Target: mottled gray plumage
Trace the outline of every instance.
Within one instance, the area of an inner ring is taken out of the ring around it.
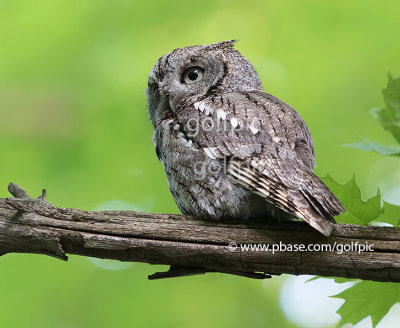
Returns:
[[[334,222],[333,216],[342,213],[345,209],[333,194],[312,171],[315,164],[313,142],[307,125],[297,112],[287,104],[264,92],[261,82],[254,68],[233,46],[233,40],[213,44],[176,49],[160,58],[150,73],[147,92],[149,114],[155,130],[154,141],[158,157],[164,166],[171,192],[182,213],[202,217],[238,219],[266,219],[270,218],[287,219],[294,216],[299,217],[327,236],[332,232],[329,221]]]

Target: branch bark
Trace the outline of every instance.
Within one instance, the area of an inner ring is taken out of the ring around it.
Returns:
[[[67,261],[66,253],[93,257],[127,261],[170,265],[171,269],[167,272],[156,273],[148,278],[153,279],[198,274],[209,272],[219,272],[239,275],[254,278],[263,278],[284,273],[291,274],[309,274],[333,277],[355,278],[379,281],[400,282],[400,229],[391,227],[376,227],[339,224],[334,225],[332,235],[328,237],[323,236],[302,222],[291,222],[279,224],[242,224],[200,221],[190,217],[179,215],[144,213],[128,211],[115,211],[95,212],[58,208],[47,202],[45,190],[41,196],[33,200],[24,190],[14,184],[9,184],[9,191],[15,197],[0,199],[0,256],[9,253],[33,253],[49,255]],[[351,245],[356,243],[373,245],[373,251],[360,252],[354,251],[340,252],[280,251],[245,251],[239,246],[246,243],[271,245],[281,243],[288,245],[309,244]]]

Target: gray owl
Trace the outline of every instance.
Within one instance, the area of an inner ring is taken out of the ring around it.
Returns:
[[[335,222],[333,216],[344,212],[344,207],[328,188],[312,171],[315,164],[313,142],[307,125],[298,113],[290,106],[264,91],[259,77],[253,66],[234,48],[232,40],[218,43],[176,49],[160,58],[150,73],[146,92],[148,110],[154,129],[154,140],[157,156],[163,164],[173,198],[182,213],[200,218],[209,218],[233,220],[265,220],[271,219],[287,220],[297,216],[325,235],[330,235],[332,228],[330,222]]]

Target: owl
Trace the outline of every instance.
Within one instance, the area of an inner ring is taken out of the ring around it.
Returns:
[[[154,128],[153,140],[158,158],[163,164],[171,193],[181,212],[198,218],[234,221],[292,220],[298,217],[326,236],[331,235],[333,217],[345,211],[341,203],[328,188],[312,171],[315,165],[313,141],[305,121],[292,107],[264,91],[259,77],[251,63],[233,47],[235,39],[211,44],[178,48],[160,58],[150,72],[146,91],[148,112]]]

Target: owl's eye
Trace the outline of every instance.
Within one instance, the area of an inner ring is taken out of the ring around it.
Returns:
[[[203,76],[203,71],[200,67],[194,66],[195,67],[190,67],[185,70],[183,74],[183,81],[186,83],[192,83],[197,82],[201,80]]]

